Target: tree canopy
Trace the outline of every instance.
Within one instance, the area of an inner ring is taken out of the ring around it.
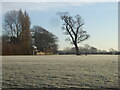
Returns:
[[[50,53],[51,52],[56,53],[57,51],[57,47],[58,47],[57,43],[58,39],[55,35],[43,28],[39,26],[34,26],[31,31],[32,31],[33,35],[33,42],[35,46],[37,46],[38,51],[44,52],[48,53],[46,52]]]

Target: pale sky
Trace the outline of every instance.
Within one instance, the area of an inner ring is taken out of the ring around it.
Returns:
[[[84,31],[85,29],[91,37],[86,41],[81,44],[79,44],[79,46],[83,46],[84,44],[88,44],[95,47],[99,49],[109,50],[111,48],[118,49],[118,2],[48,2],[31,2],[12,2],[14,3],[3,2],[2,5],[2,12],[0,11],[3,15],[8,11],[16,9],[16,10],[20,9],[25,10],[27,11],[30,17],[31,21],[31,27],[35,25],[37,25],[41,26],[47,30],[51,32],[57,36],[59,40],[58,44],[59,46],[59,50],[63,49],[66,47],[72,47],[72,45],[68,44],[70,43],[65,41],[66,37],[61,29],[63,22],[62,22],[57,14],[57,12],[69,12],[72,16],[76,16],[74,15],[78,14],[84,18],[85,24],[83,27]],[[0,18],[1,20],[1,16]]]

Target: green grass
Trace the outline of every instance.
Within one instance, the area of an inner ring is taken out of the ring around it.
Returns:
[[[2,74],[3,80],[2,82],[3,88],[44,88],[42,87],[53,88],[55,87],[60,88],[68,88],[72,87],[81,88],[114,88],[118,87],[118,56],[111,55],[111,56],[104,55],[84,56],[78,56],[70,55],[72,56],[66,55],[68,56],[62,55],[52,55],[48,56],[3,56],[3,63]]]

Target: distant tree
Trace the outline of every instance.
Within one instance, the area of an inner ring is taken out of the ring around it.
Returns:
[[[86,53],[86,49],[84,47],[80,46],[79,47],[79,52],[83,54],[84,53],[85,54]]]
[[[70,47],[67,47],[63,49],[63,51],[64,53],[72,53],[73,52]],[[71,51],[72,51],[72,52]]]
[[[114,54],[118,51],[112,48],[111,48],[108,50],[112,53],[110,54]]]
[[[93,47],[91,47],[91,53],[97,53],[98,52],[97,48]]]
[[[99,55],[102,51],[100,49],[97,50],[97,51]]]
[[[89,44],[86,44],[84,45],[86,56],[88,52],[89,53],[91,54],[91,46]]]
[[[47,53],[57,53],[57,49],[58,45],[57,44],[58,38],[56,36],[45,29],[39,26],[35,26],[31,29],[33,36],[33,44],[37,47],[38,51],[44,52]]]
[[[71,17],[68,12],[62,12],[64,13],[60,12],[59,15],[61,20],[65,21],[64,22],[62,29],[65,30],[65,34],[70,36],[70,38],[66,39],[71,42],[71,45],[72,43],[75,47],[76,51],[76,55],[80,54],[79,53],[79,50],[78,43],[80,43],[84,41],[90,37],[89,33],[88,35],[87,32],[82,29],[82,27],[84,24],[84,22],[81,16],[80,15],[76,15],[73,19],[72,15]]]
[[[16,44],[20,44],[17,46],[13,48],[19,48],[19,45],[22,46],[22,50],[20,51],[23,51],[23,54],[29,54],[30,52],[30,41],[31,43],[30,39],[31,41],[30,30],[30,19],[27,13],[25,12],[27,11],[23,12],[22,10],[13,10],[8,12],[4,15],[3,26],[4,28],[3,35],[5,34],[8,38],[9,36],[9,43]],[[5,40],[5,35],[4,38]]]
[[[76,52],[76,48],[74,47],[72,47],[70,51],[75,54]]]
[[[106,54],[108,52],[105,50],[100,51],[104,54]]]

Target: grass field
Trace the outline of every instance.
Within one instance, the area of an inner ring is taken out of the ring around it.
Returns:
[[[72,87],[81,88],[114,88],[118,87],[118,56],[112,55],[111,56],[107,55],[97,55],[87,56],[81,55],[83,56],[67,55],[52,55],[48,56],[3,56],[2,63],[2,82],[3,88],[44,88],[42,87],[53,88],[55,87],[60,88],[68,88]]]

